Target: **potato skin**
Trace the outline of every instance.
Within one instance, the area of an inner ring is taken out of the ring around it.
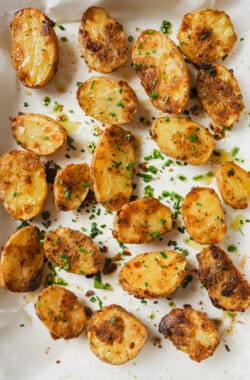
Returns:
[[[224,213],[217,193],[212,188],[198,187],[189,192],[184,199],[181,210],[186,230],[195,241],[201,244],[216,244],[222,240],[227,229],[224,217]]]
[[[12,42],[12,63],[20,80],[26,87],[35,88],[40,88],[46,85],[53,77],[57,70],[57,66],[59,58],[59,51],[57,37],[53,28],[54,22],[36,8],[29,7],[20,10],[16,12],[11,24]]]
[[[121,242],[131,244],[136,244],[149,243],[172,229],[172,218],[170,209],[155,198],[148,198],[144,197],[123,205],[114,217],[113,228],[113,237]]]
[[[30,225],[28,225],[12,234],[7,242],[3,247],[0,266],[0,285],[13,292],[30,292],[39,288],[41,282],[44,259],[44,252],[42,244],[40,242],[40,232],[38,228]]]
[[[176,45],[167,35],[152,29],[147,29],[141,33],[134,43],[132,54],[132,60],[136,73],[140,79],[141,83],[149,97],[154,107],[166,113],[179,114],[183,112],[188,102],[190,89],[189,78],[185,62],[182,55]]]
[[[132,359],[138,354],[146,342],[148,337],[148,332],[146,327],[139,319],[119,305],[113,304],[93,313],[87,324],[87,336],[91,350],[99,359],[110,364],[117,365],[123,364]]]
[[[122,65],[127,59],[128,49],[123,28],[121,24],[113,19],[107,11],[100,7],[91,6],[83,14],[80,26],[79,25],[78,37],[79,45],[84,59],[89,71],[94,70],[101,73],[110,73],[118,67]]]
[[[222,163],[219,169],[216,174],[216,180],[219,191],[224,201],[224,202],[237,209],[244,209],[248,207],[249,198],[250,192],[250,174],[245,170],[238,165],[232,162],[227,161],[227,162]]]
[[[163,334],[165,338],[169,338],[176,347],[178,349],[188,354],[191,359],[197,362],[200,362],[206,359],[213,354],[220,341],[219,333],[213,321],[208,318],[206,314],[191,308],[182,309],[176,308],[162,318],[159,325],[159,332]]]
[[[206,129],[189,118],[179,117],[159,117],[154,122],[152,130],[152,138],[158,145],[163,153],[176,159],[195,165],[201,165],[207,162],[215,146],[215,142],[211,134]]]
[[[163,250],[165,251],[153,252],[149,252],[138,255],[129,261],[124,265],[119,273],[119,283],[124,290],[138,298],[157,298],[166,296],[174,292],[184,279],[186,275],[187,261],[183,253],[176,252]]]
[[[39,296],[35,305],[37,315],[42,322],[49,331],[52,338],[56,340],[60,338],[69,339],[77,338],[81,333],[86,323],[86,317],[84,309],[78,301],[74,293],[67,289],[56,285],[51,285],[43,290]]]
[[[196,256],[199,264],[198,275],[208,292],[210,298],[214,306],[226,310],[244,312],[250,305],[250,285],[234,265],[230,257],[220,247],[213,245],[208,245],[210,246],[205,248]]]

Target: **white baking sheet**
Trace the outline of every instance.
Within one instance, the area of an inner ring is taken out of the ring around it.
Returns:
[[[137,316],[149,327],[149,339],[139,355],[133,360],[121,366],[113,366],[101,362],[91,353],[84,332],[79,338],[68,341],[51,339],[48,332],[35,315],[34,304],[41,288],[33,293],[17,294],[0,289],[0,379],[8,380],[79,379],[157,379],[182,380],[187,377],[197,380],[201,378],[215,380],[231,379],[238,380],[249,379],[250,373],[250,309],[243,313],[227,313],[213,307],[204,289],[200,288],[199,280],[193,270],[193,280],[184,290],[181,286],[170,299],[149,300],[145,304],[124,292],[117,284],[117,271],[111,275],[102,276],[102,281],[112,284],[112,290],[94,290],[94,279],[69,274],[62,271],[58,274],[68,282],[68,288],[76,293],[80,301],[93,310],[98,310],[98,302],[92,304],[85,293],[92,289],[104,304],[118,303]],[[36,1],[35,6],[43,11],[56,22],[63,25],[65,30],[55,27],[60,46],[60,60],[58,73],[44,89],[32,90],[22,87],[11,65],[11,42],[9,24],[15,11],[23,7],[34,5],[34,2],[22,0],[0,0],[0,115],[1,125],[0,154],[8,149],[16,146],[10,132],[9,117],[16,115],[18,111],[43,113],[55,118],[59,115],[51,111],[56,102],[63,105],[63,111],[73,123],[68,123],[69,133],[74,140],[75,150],[63,151],[50,158],[62,166],[70,162],[90,162],[91,156],[89,145],[97,140],[94,129],[98,124],[85,116],[79,107],[76,98],[77,83],[96,73],[88,73],[77,44],[77,31],[82,14],[89,5],[103,6],[123,25],[127,36],[137,37],[140,30],[147,28],[159,28],[164,18],[172,23],[171,38],[176,42],[176,33],[182,17],[186,12],[205,7],[214,7],[228,12],[234,24],[238,39],[231,53],[223,63],[233,69],[241,87],[246,107],[242,114],[240,122],[221,140],[216,142],[216,148],[229,152],[235,147],[240,147],[237,157],[241,166],[249,171],[250,165],[250,127],[249,109],[250,93],[249,88],[250,52],[250,1],[196,1],[128,0],[124,1],[108,0],[97,1],[67,0]],[[176,350],[172,343],[160,337],[157,327],[161,318],[175,306],[182,307],[187,303],[218,320],[221,342],[213,356],[200,363],[195,363],[183,353]],[[103,233],[95,238],[96,243],[102,242],[108,249],[104,257],[112,257],[122,250],[111,235],[113,215],[107,215],[100,205],[101,216],[89,206],[80,212],[57,213],[55,209],[51,192],[43,210],[50,212],[51,228],[61,225],[79,229],[84,226],[89,234],[92,221],[96,222]],[[139,165],[157,146],[150,138],[150,127],[153,118],[161,113],[152,108],[134,72],[130,67],[131,59],[128,63],[108,76],[124,79],[135,89],[140,101],[139,111],[133,122],[126,126],[136,136],[138,148],[137,153],[136,172],[140,171]],[[229,230],[220,245],[225,251],[232,243],[238,250],[230,254],[237,267],[250,279],[250,224],[244,221],[250,217],[249,210],[234,210],[223,204]],[[195,185],[216,186],[214,177],[210,183],[196,182],[191,178],[217,169],[217,164],[209,163],[201,167],[180,166],[174,161],[170,167],[158,171],[155,180],[148,184],[154,188],[155,197],[161,195],[163,190],[174,191],[183,196]],[[187,241],[188,236],[175,230],[159,241],[142,245],[125,245],[132,255],[158,249],[168,248],[169,241],[177,241],[178,246],[189,251],[187,258],[191,269],[197,268],[196,255],[201,247]],[[0,204],[0,246],[4,244],[19,223],[11,219]],[[134,194],[142,197],[146,183],[135,175],[136,188]],[[209,126],[209,119],[201,112],[197,115],[190,115],[205,126]],[[32,223],[44,229],[42,217],[35,217]],[[51,103],[47,108],[41,103],[45,95],[51,97]],[[160,169],[167,158],[163,160],[157,159],[150,161]],[[173,209],[173,201],[169,203],[165,197],[162,201]],[[237,219],[243,220],[241,228],[237,226]],[[184,182],[179,179],[179,174],[188,179]],[[177,221],[179,226],[183,225],[180,216]],[[150,124],[140,121],[143,116]],[[62,42],[61,37],[67,37],[67,41]],[[188,110],[197,100],[188,105]],[[94,213],[96,218],[88,219]],[[71,158],[64,157],[67,152]],[[130,51],[133,43],[129,43]],[[125,256],[124,262],[130,258]]]

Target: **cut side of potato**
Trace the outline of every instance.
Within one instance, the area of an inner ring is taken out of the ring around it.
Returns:
[[[133,119],[138,107],[138,99],[133,89],[123,80],[118,80],[102,76],[97,77],[92,77],[81,84],[77,92],[77,98],[81,108],[88,116],[92,117],[105,124],[123,124],[131,122]]]
[[[147,29],[141,33],[134,43],[132,54],[133,67],[141,81],[141,83],[155,108],[167,113],[176,114],[182,113],[185,109],[188,102],[190,89],[189,78],[184,58],[175,44],[167,35],[152,29]]]
[[[2,253],[0,267],[0,285],[13,292],[30,292],[39,288],[41,281],[44,259],[44,252],[42,244],[40,242],[40,233],[39,228],[29,225],[13,233],[2,249]]]
[[[220,341],[220,337],[217,329],[214,323],[206,314],[191,308],[180,309],[180,307],[172,310],[166,315],[162,319],[159,325],[159,332],[163,334],[165,338],[170,339],[177,349],[187,353],[192,360],[199,362],[206,359],[213,354]]]
[[[221,203],[219,198],[215,191],[211,188],[201,187],[197,187],[189,192],[184,199],[181,210],[185,227],[190,236],[199,244],[215,244],[221,241],[226,233],[227,227],[225,221],[224,212],[221,206]]]
[[[203,63],[210,63],[224,57],[229,53],[237,39],[231,20],[228,14],[221,10],[211,9],[207,8],[188,13],[183,18],[177,36],[180,43],[180,48],[183,54],[191,61],[197,64]]]
[[[210,299],[215,307],[230,311],[235,311],[244,312],[250,305],[250,285],[244,277],[235,266],[228,254],[219,247],[211,244],[210,246],[205,248],[196,256],[199,264],[198,275],[208,292]]]
[[[113,237],[123,243],[138,244],[151,242],[162,235],[168,232],[172,229],[172,218],[171,211],[169,208],[153,197],[149,198],[144,197],[123,205],[117,213],[114,219],[113,228]]]
[[[64,127],[53,119],[47,116],[39,114],[29,113],[19,113],[18,115],[11,119],[12,134],[17,143],[22,146],[25,150],[31,151],[39,155],[49,155],[54,153],[66,143],[67,133]]]
[[[97,201],[101,203],[105,208],[113,210],[118,210],[123,204],[128,202],[132,194],[133,186],[132,179],[133,179],[135,156],[135,137],[128,131],[119,126],[111,125],[105,129],[100,138],[92,158],[91,167],[91,176],[93,183],[93,189]]]
[[[222,163],[219,169],[216,174],[216,179],[217,185],[224,202],[237,209],[244,209],[248,207],[249,198],[250,194],[250,173],[249,173],[238,165],[232,162],[227,161],[227,162]]]
[[[109,73],[124,63],[127,59],[128,53],[128,49],[124,31],[122,25],[111,17],[109,13],[104,9],[99,7],[90,6],[83,15],[82,18],[78,33],[78,39],[81,52],[89,71],[94,70],[101,73]]]
[[[66,211],[76,209],[79,207],[87,196],[89,190],[90,184],[90,169],[88,164],[82,163],[84,164],[72,164],[68,165],[62,169],[59,169],[57,172],[54,183],[54,192],[55,204],[58,211]]]
[[[146,342],[148,337],[148,332],[146,326],[136,317],[132,314],[128,312],[122,307],[116,304],[112,304],[103,308],[93,313],[87,324],[87,336],[91,350],[99,359],[110,364],[117,365],[123,364],[132,359],[138,354]]]
[[[198,95],[205,110],[214,122],[225,127],[229,127],[233,125],[233,123],[238,122],[240,117],[241,112],[244,108],[243,97],[238,83],[232,71],[221,65],[215,64],[202,64],[200,69],[198,70],[197,79],[197,89]]]
[[[174,251],[170,251],[162,250],[164,251],[150,252],[140,254],[125,264],[119,274],[119,282],[124,290],[138,298],[155,298],[164,297],[173,293],[185,278],[187,269],[187,261],[184,254]]]
[[[177,117],[160,117],[155,120],[152,130],[152,137],[164,154],[193,165],[201,165],[207,162],[210,157],[215,146],[215,142],[211,134],[206,129],[189,118]]]
[[[9,150],[0,156],[0,197],[7,212],[15,219],[28,220],[39,214],[43,207],[44,202],[47,196],[47,186],[45,170],[40,160],[39,156],[34,153],[15,150]]]
[[[54,230],[45,233],[44,244],[45,256],[52,264],[65,270],[68,272],[83,275],[87,275],[96,274],[101,269],[102,259],[102,255],[98,246],[94,243],[90,237],[79,231],[63,227],[59,227]]]
[[[82,307],[74,293],[69,290],[59,286],[53,285],[44,289],[39,296],[35,306],[37,315],[42,322],[49,331],[52,338],[56,340],[60,338],[69,339],[77,338],[81,333],[86,324],[86,316],[84,308]]]
[[[12,42],[12,63],[20,80],[26,87],[35,88],[40,88],[46,85],[53,77],[57,70],[57,66],[59,57],[59,50],[57,37],[53,28],[54,22],[36,8],[29,7],[20,10],[16,12],[11,24]]]

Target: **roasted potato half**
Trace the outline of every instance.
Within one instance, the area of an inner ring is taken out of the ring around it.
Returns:
[[[198,95],[205,110],[211,119],[218,124],[225,127],[229,127],[233,125],[233,123],[238,122],[240,117],[241,112],[244,108],[244,104],[242,94],[238,83],[232,71],[227,69],[226,67],[218,64],[202,64],[200,69],[198,70],[197,79],[197,89]]]
[[[15,219],[28,220],[34,217],[40,213],[47,195],[47,185],[45,171],[38,155],[34,153],[16,150],[9,150],[2,154],[0,158],[0,197],[7,212]]]
[[[171,210],[157,199],[152,197],[148,198],[146,197],[124,204],[117,213],[114,219],[113,228],[113,237],[123,243],[137,244],[148,243],[154,240],[172,229],[172,221]]]
[[[132,54],[133,67],[141,81],[141,83],[155,108],[168,113],[175,114],[179,114],[183,112],[188,102],[190,89],[189,78],[184,58],[175,44],[167,35],[152,29],[147,29],[141,33],[134,43]]]
[[[70,164],[63,168],[58,170],[54,182],[54,188],[53,186],[54,194],[55,204],[58,211],[66,211],[76,209],[80,206],[86,197],[88,193],[90,185],[90,169],[88,164],[85,163],[81,164]]]
[[[154,122],[152,130],[152,137],[159,147],[162,152],[167,155],[190,164],[197,165],[201,165],[207,162],[210,157],[215,146],[215,142],[211,134],[206,129],[189,118],[179,117],[159,117]]]
[[[56,340],[60,338],[67,339],[77,338],[81,333],[86,324],[86,316],[84,308],[82,307],[74,293],[67,289],[56,285],[52,285],[44,289],[39,296],[35,305],[36,313],[41,321],[49,331],[52,338]]]
[[[91,167],[91,176],[93,184],[93,189],[97,201],[101,203],[105,208],[113,210],[118,210],[123,204],[128,202],[132,194],[133,186],[132,182],[134,169],[135,155],[135,137],[128,131],[119,126],[111,125],[105,129],[100,138],[92,158]]]
[[[101,269],[102,259],[102,255],[98,246],[94,243],[90,237],[79,231],[63,227],[59,227],[54,230],[45,233],[44,242],[44,249],[46,258],[54,265],[67,271],[67,272],[84,275],[89,275],[97,273]]]
[[[232,22],[228,14],[221,10],[211,9],[201,9],[184,15],[177,36],[180,43],[180,48],[183,54],[191,61],[197,64],[203,63],[210,63],[226,56],[232,48],[237,38]]]
[[[201,244],[215,244],[221,241],[223,238],[227,229],[225,221],[224,214],[219,197],[212,188],[200,187],[196,187],[187,194],[183,201],[181,209],[185,227],[190,236],[197,242]]]
[[[93,313],[87,324],[87,336],[90,348],[97,357],[104,362],[115,365],[120,365],[134,358],[140,351],[146,342],[148,337],[148,332],[146,326],[136,317],[132,314],[128,312],[122,307],[116,304],[112,304],[103,308]]]
[[[219,169],[216,174],[216,179],[217,185],[224,202],[237,209],[244,209],[248,207],[249,198],[250,194],[250,173],[245,170],[238,165],[232,162],[229,161],[222,163]]]
[[[91,6],[84,13],[79,27],[78,36],[79,45],[84,59],[89,71],[94,70],[101,73],[109,73],[124,63],[127,59],[128,53],[128,49],[124,31],[122,25],[111,17],[109,13],[104,9],[99,7]]]
[[[119,282],[124,290],[138,298],[155,298],[164,297],[174,292],[184,279],[186,275],[187,265],[187,261],[184,254],[174,251],[170,251],[162,250],[164,251],[150,252],[140,254],[126,263],[122,268],[119,274]]]
[[[133,119],[138,107],[138,99],[133,89],[123,80],[118,80],[102,76],[97,77],[93,77],[87,80],[80,85],[77,92],[77,98],[81,108],[88,116],[92,117],[105,124],[123,124],[131,122]]]
[[[60,123],[49,117],[44,115],[31,113],[19,113],[18,115],[11,119],[12,134],[17,143],[22,146],[25,150],[31,151],[39,155],[50,155],[54,153],[66,143],[67,133],[64,127]]]
[[[250,285],[244,277],[235,266],[228,254],[219,247],[214,245],[205,248],[196,256],[199,264],[198,274],[201,281],[204,285],[214,306],[225,310],[234,311],[245,311],[250,305]]]
[[[159,326],[159,332],[163,334],[165,338],[170,339],[176,348],[188,354],[191,359],[197,362],[200,362],[212,355],[219,344],[220,340],[219,334],[214,322],[204,313],[191,308],[180,309],[179,307],[171,311],[161,319]]]
[[[28,225],[12,234],[2,250],[0,269],[0,285],[13,292],[30,292],[36,290],[40,286],[44,261],[44,252],[43,247],[40,241],[40,232],[38,228],[30,225]]]
[[[27,7],[16,12],[11,23],[12,43],[12,63],[20,80],[26,87],[35,88],[40,88],[46,85],[53,77],[57,70],[57,66],[59,57],[59,50],[57,37],[53,28],[54,22],[51,20],[39,10],[32,7]]]

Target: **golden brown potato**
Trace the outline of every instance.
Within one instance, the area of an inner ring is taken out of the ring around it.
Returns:
[[[241,90],[232,70],[229,70],[224,66],[216,64],[203,64],[198,72],[197,79],[197,89],[198,95],[205,110],[214,122],[222,126],[227,127],[232,126],[234,123],[239,121],[240,115],[244,107]]]
[[[58,338],[68,339],[77,338],[81,333],[86,324],[86,317],[84,309],[78,301],[74,293],[69,290],[59,286],[53,285],[44,289],[39,296],[35,306],[37,315],[42,322],[49,331],[53,339],[60,339]]]
[[[90,237],[79,231],[70,229],[70,228],[59,227],[54,230],[45,233],[44,244],[45,255],[50,262],[56,266],[61,268],[71,273],[86,275],[96,274],[101,269],[102,259],[102,255],[98,246],[94,243]]]
[[[88,193],[90,184],[90,169],[88,164],[82,163],[84,164],[70,164],[63,168],[58,170],[55,179],[53,188],[54,192],[55,204],[58,211],[66,211],[76,209],[80,206],[86,197]]]
[[[45,172],[38,155],[34,153],[16,150],[9,150],[0,156],[0,197],[6,210],[14,219],[29,220],[40,213],[47,195],[47,185]]]
[[[154,122],[152,130],[152,137],[163,153],[176,159],[195,165],[201,165],[208,161],[215,146],[214,140],[211,134],[206,129],[189,118],[175,117],[159,117]]]
[[[83,14],[78,33],[78,40],[82,54],[89,71],[94,70],[101,73],[109,73],[124,63],[127,59],[128,49],[123,28],[121,24],[113,19],[107,11],[99,7],[91,6]]]
[[[221,206],[220,200],[215,191],[212,188],[198,187],[190,191],[186,196],[183,202],[181,210],[185,227],[190,236],[197,242],[201,244],[216,244],[222,240],[227,229],[224,216],[224,212]]]
[[[67,133],[64,127],[60,123],[49,117],[44,115],[31,113],[19,113],[18,115],[11,119],[12,134],[17,143],[21,145],[25,150],[31,151],[39,155],[49,155],[54,153],[66,143]]]
[[[219,247],[211,244],[210,246],[205,248],[196,256],[199,264],[198,274],[201,281],[204,285],[214,306],[225,310],[234,311],[245,311],[250,305],[250,285],[234,265],[230,257]]]
[[[40,232],[38,228],[30,225],[28,225],[12,234],[7,242],[3,247],[0,266],[0,285],[13,292],[28,292],[36,290],[40,286],[44,261],[44,252],[42,244],[40,242]]]
[[[188,102],[190,89],[189,78],[185,62],[182,55],[176,45],[167,35],[152,29],[147,29],[140,34],[134,44],[132,52],[132,59],[133,65],[140,80],[154,107],[164,112],[175,114],[179,114],[183,112]]]
[[[46,85],[53,77],[57,70],[57,66],[59,57],[59,51],[57,37],[53,28],[54,22],[36,8],[29,7],[19,10],[15,14],[11,24],[12,40],[12,63],[20,80],[26,87],[35,88],[40,88]]]
[[[138,298],[157,298],[166,296],[174,292],[184,279],[186,275],[187,265],[187,261],[184,254],[174,251],[170,251],[162,250],[164,251],[150,252],[139,254],[124,265],[119,274],[119,282],[124,290]]]
[[[191,61],[197,64],[204,62],[205,63],[210,63],[224,57],[229,53],[237,39],[231,20],[228,14],[221,10],[211,9],[201,9],[190,13],[185,14],[182,20],[177,36],[180,43],[180,48],[183,54]]]
[[[124,363],[134,358],[140,351],[146,342],[147,341],[148,333],[146,326],[137,318],[132,314],[128,312],[122,307],[115,304],[113,304],[105,307],[101,310],[94,312],[87,324],[87,336],[91,350],[99,359],[110,364],[119,365]]]
[[[123,243],[138,244],[151,242],[172,229],[172,221],[171,210],[166,206],[153,197],[149,198],[144,197],[123,205],[117,213],[114,219],[113,228],[113,237]]]
[[[248,207],[248,203],[250,194],[250,173],[245,170],[236,164],[232,162],[227,161],[227,162],[222,163],[219,169],[216,174],[216,179],[217,185],[224,202],[237,209],[244,209]]]
[[[169,338],[175,346],[178,349],[188,354],[191,359],[197,362],[204,360],[213,354],[220,341],[220,337],[217,329],[213,321],[209,319],[207,315],[201,312],[191,308],[181,309],[177,308],[172,310],[166,315],[162,319],[159,325],[159,332],[163,334],[165,338]]]
[[[108,124],[123,124],[131,122],[133,119],[138,107],[138,99],[133,89],[123,80],[118,80],[102,76],[97,77],[93,77],[82,83],[77,92],[77,98],[81,108],[88,116],[93,117],[103,123]]]
[[[132,194],[133,186],[132,182],[134,169],[135,155],[135,138],[129,131],[115,125],[111,125],[105,129],[99,140],[92,158],[91,167],[91,176],[93,183],[93,189],[97,201],[101,203],[106,209],[117,210],[125,203],[129,201]]]

